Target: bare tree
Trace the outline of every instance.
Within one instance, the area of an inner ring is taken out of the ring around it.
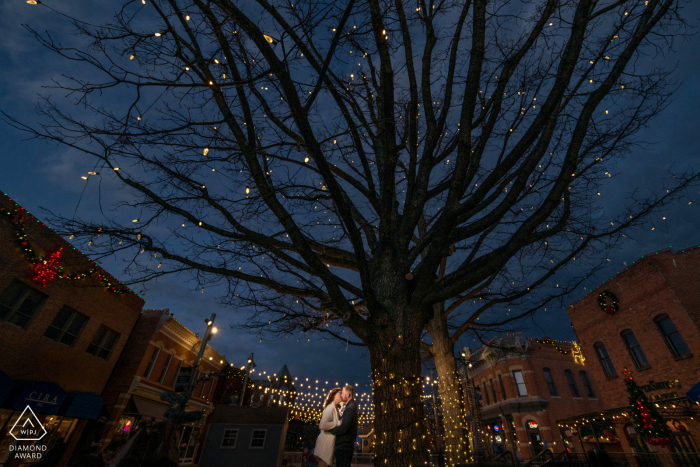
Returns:
[[[54,86],[77,99],[76,115],[65,112],[63,104],[44,97],[39,109],[42,125],[36,129],[4,113],[6,122],[35,136],[81,150],[98,161],[93,176],[117,178],[126,191],[106,222],[59,219],[63,231],[85,240],[96,255],[132,255],[128,268],[135,281],[189,271],[199,287],[225,283],[228,301],[256,306],[251,319],[277,329],[322,331],[351,342],[338,326],[342,323],[369,352],[373,375],[378,465],[425,465],[420,348],[424,328],[434,329],[444,314],[491,288],[501,297],[515,297],[531,284],[544,283],[563,265],[596,252],[696,180],[696,174],[678,174],[662,196],[630,197],[628,208],[605,213],[596,194],[614,159],[633,149],[644,126],[665,107],[671,92],[667,73],[650,67],[644,56],[665,52],[684,26],[680,0],[539,0],[519,3],[505,0],[378,1],[144,0],[126,3],[104,26],[73,21],[89,47],[72,48],[29,29],[44,46],[91,72],[83,77],[68,77]],[[450,456],[450,464],[469,457],[465,447]]]

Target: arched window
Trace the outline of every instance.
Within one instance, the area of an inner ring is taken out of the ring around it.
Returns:
[[[636,367],[638,369],[646,367],[649,365],[645,355],[642,349],[633,332],[629,329],[622,331],[621,336]]]
[[[547,384],[548,390],[549,388],[550,395],[554,396],[558,395],[551,371],[549,368],[543,368],[544,377]]]
[[[589,379],[586,371],[581,370],[580,372],[580,376],[582,381],[588,397],[591,398],[595,398],[595,394],[594,393]]]
[[[670,317],[666,313],[653,318],[666,343],[675,357],[681,357],[689,354],[691,352]]]
[[[602,342],[598,342],[594,344],[594,348],[605,373],[607,377],[612,377],[616,376],[616,371],[607,351],[603,343]]]
[[[580,397],[580,395],[575,382],[572,371],[566,368],[565,372],[566,378],[569,385],[573,397]]]

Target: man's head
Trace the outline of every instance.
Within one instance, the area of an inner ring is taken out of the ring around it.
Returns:
[[[354,395],[354,389],[352,385],[347,384],[343,387],[342,394],[342,399],[344,403],[346,403],[353,399]]]

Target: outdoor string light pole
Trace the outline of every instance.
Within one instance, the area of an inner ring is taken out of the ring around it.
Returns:
[[[248,364],[246,369],[246,373],[244,378],[242,392],[241,390],[241,395],[239,403],[240,406],[243,406],[247,383],[249,375],[251,370],[251,365],[253,369],[254,367],[255,369],[256,365],[253,359],[253,353],[251,353],[248,359]]]
[[[476,391],[470,376],[470,369],[473,365],[468,361],[467,354],[468,348],[465,347],[461,355],[463,357],[464,371],[466,382],[467,399],[471,420],[471,425],[473,436],[473,457],[476,462],[482,462],[484,459],[484,454],[485,450],[481,430],[482,428],[480,407],[476,397]]]
[[[185,407],[192,394],[199,379],[197,374],[201,358],[202,358],[208,342],[215,333],[219,330],[213,326],[216,314],[212,313],[210,318],[205,320],[207,327],[203,338],[200,347],[198,354],[194,362],[187,387],[177,407],[177,413],[180,414],[185,411]]]

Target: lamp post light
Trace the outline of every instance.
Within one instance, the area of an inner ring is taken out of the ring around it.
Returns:
[[[251,367],[255,369],[256,365],[253,359],[253,353],[251,353],[248,359],[248,364],[246,369],[246,373],[244,379],[243,386],[239,403],[240,406],[243,406],[246,389]]]
[[[212,336],[218,332],[218,328],[213,326],[216,314],[212,313],[210,318],[205,320],[207,327],[203,339],[202,339],[199,351],[192,368],[191,374],[185,391],[178,405],[177,410],[178,415],[184,413],[186,405],[191,397],[196,385],[198,381],[198,371],[201,359],[202,358],[208,342],[212,337]]]

